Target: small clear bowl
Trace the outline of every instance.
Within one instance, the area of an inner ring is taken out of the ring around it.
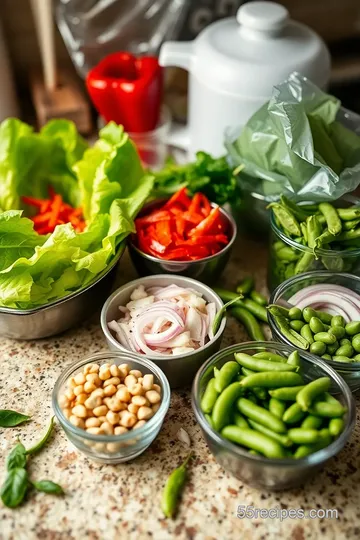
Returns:
[[[53,409],[58,420],[65,432],[69,440],[73,443],[75,447],[91,459],[98,462],[109,464],[116,464],[131,460],[143,453],[158,435],[169,407],[170,401],[170,387],[167,379],[162,370],[148,359],[135,357],[129,352],[106,352],[93,354],[70,365],[60,376],[57,380],[52,395],[52,401]],[[138,369],[144,373],[153,374],[155,382],[160,385],[162,399],[160,407],[151,419],[147,421],[145,425],[138,429],[121,435],[94,435],[72,425],[65,416],[59,404],[58,398],[66,389],[66,384],[69,378],[82,371],[83,366],[89,363],[103,364],[108,362],[118,364],[127,363],[133,369]]]
[[[204,283],[210,284],[216,282],[225,268],[230,256],[237,234],[237,227],[235,221],[229,212],[220,207],[220,213],[228,226],[229,242],[223,249],[213,255],[197,260],[186,261],[166,260],[150,255],[142,251],[136,246],[133,235],[129,237],[128,246],[130,257],[135,268],[140,276],[144,276],[160,274],[176,274],[196,279]],[[145,206],[140,213],[139,217],[143,215],[165,203],[167,199],[160,199],[152,202]],[[213,202],[212,207],[216,206]]]
[[[355,401],[345,381],[326,363],[313,355],[300,351],[301,359],[301,371],[304,378],[307,382],[327,375],[332,381],[330,392],[337,394],[337,398],[347,409],[344,429],[340,436],[327,447],[313,454],[301,459],[269,459],[264,457],[251,455],[248,451],[225,439],[209,425],[200,406],[201,399],[208,382],[213,376],[213,367],[219,368],[228,361],[234,359],[234,352],[240,352],[251,354],[265,350],[283,355],[288,355],[295,349],[284,344],[272,342],[246,342],[225,348],[214,355],[200,368],[195,378],[192,390],[192,406],[197,420],[209,447],[219,464],[226,470],[245,483],[259,489],[282,490],[300,486],[308,479],[313,477],[316,471],[322,468],[329,459],[340,452],[350,437],[355,425],[356,412]]]
[[[271,227],[270,246],[268,268],[268,287],[271,292],[285,280],[295,276],[295,266],[298,260],[306,254],[313,255],[308,264],[305,271],[322,270],[327,270],[333,272],[346,272],[354,274],[360,274],[360,248],[341,250],[337,251],[333,250],[317,249],[317,260],[313,254],[313,250],[307,246],[305,246],[286,236],[282,230],[277,225],[272,210],[270,219]],[[349,195],[346,195],[331,203],[338,207],[360,206],[360,199]],[[279,258],[278,252],[282,245],[291,249],[293,260],[283,260]]]
[[[289,300],[294,294],[308,286],[322,283],[326,283],[340,285],[348,288],[360,294],[360,278],[351,274],[322,271],[314,271],[292,277],[277,287],[270,297],[269,304],[283,304]],[[326,361],[327,364],[343,377],[349,386],[352,392],[356,392],[360,387],[360,362],[354,362],[349,364],[333,361]],[[273,339],[282,343],[293,346],[289,340],[283,336],[278,328],[272,315],[268,311],[268,320]],[[320,358],[312,353],[306,353],[315,358]]]

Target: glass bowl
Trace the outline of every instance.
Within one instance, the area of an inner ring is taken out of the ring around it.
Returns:
[[[225,348],[214,355],[201,367],[196,376],[192,390],[192,405],[197,420],[209,447],[219,464],[230,473],[247,484],[260,489],[281,490],[300,486],[309,478],[313,477],[315,472],[323,467],[327,461],[341,450],[349,438],[355,425],[356,409],[354,399],[345,381],[326,363],[313,355],[300,351],[302,375],[307,382],[327,375],[332,381],[330,393],[338,393],[337,397],[347,409],[344,429],[340,436],[327,447],[301,459],[270,459],[260,456],[252,455],[246,450],[225,439],[209,425],[199,405],[207,383],[213,376],[213,370],[215,366],[219,368],[228,361],[234,359],[234,352],[240,352],[252,354],[266,349],[277,354],[288,355],[295,349],[282,343],[268,342],[246,342]]]
[[[277,287],[270,297],[269,304],[283,304],[289,300],[296,292],[308,286],[322,283],[326,283],[340,285],[348,288],[360,294],[360,278],[351,274],[343,273],[336,273],[325,271],[314,271],[292,277]],[[360,362],[347,363],[326,360],[326,363],[339,373],[347,383],[353,392],[357,391],[360,387]],[[272,315],[268,311],[268,320],[273,339],[282,343],[293,346],[289,340],[283,336],[278,328]],[[315,358],[320,358],[309,352],[307,354]]]
[[[73,443],[75,447],[91,459],[102,463],[113,464],[125,462],[135,458],[145,451],[159,433],[170,403],[170,387],[167,379],[162,370],[149,360],[136,357],[129,352],[106,352],[93,354],[81,360],[71,364],[60,376],[57,380],[53,391],[52,400],[53,409],[58,420],[69,440]],[[83,366],[89,363],[95,363],[102,364],[107,362],[119,364],[126,363],[133,369],[140,369],[144,374],[149,373],[154,375],[155,382],[160,385],[162,398],[160,407],[153,417],[140,428],[121,435],[93,435],[71,424],[64,414],[59,403],[59,396],[64,392],[67,380],[82,371]]]
[[[313,257],[309,260],[305,271],[322,270],[326,270],[334,272],[347,272],[355,274],[360,273],[360,248],[356,248],[343,250],[332,250],[318,249],[316,250],[318,258],[316,260],[311,248],[305,246],[286,236],[276,223],[273,212],[271,210],[271,230],[268,269],[268,287],[271,292],[284,281],[295,275],[295,266],[297,262],[303,255],[308,254]],[[347,207],[351,205],[360,206],[360,199],[347,195],[333,202],[334,206]],[[286,259],[278,257],[281,247],[287,247],[291,249],[286,255]]]

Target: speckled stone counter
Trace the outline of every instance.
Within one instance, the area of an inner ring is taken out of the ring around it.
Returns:
[[[341,454],[329,462],[326,468],[302,489],[275,493],[257,491],[243,484],[223,471],[217,464],[206,446],[192,412],[189,390],[172,392],[171,406],[159,436],[145,453],[134,461],[123,465],[111,466],[92,463],[70,444],[59,426],[47,447],[30,461],[29,473],[34,479],[48,478],[61,484],[67,493],[63,498],[34,492],[23,505],[15,510],[5,509],[0,501],[0,540],[116,540],[152,538],[162,540],[174,538],[194,540],[254,540],[281,539],[302,540],[360,539],[360,431],[358,426],[351,440]],[[51,416],[51,393],[56,379],[66,365],[88,354],[107,349],[96,316],[90,323],[58,337],[34,342],[0,341],[0,408],[11,408],[32,414],[33,420],[19,428],[0,430],[0,480],[4,479],[4,460],[19,434],[26,447],[38,438]],[[195,456],[179,513],[175,521],[165,520],[159,508],[161,489],[169,473],[187,455],[187,450],[177,438],[175,433],[183,426],[191,437]],[[251,241],[239,240],[223,280],[223,286],[231,286],[248,273],[256,275],[257,287],[265,293],[266,249],[262,245]],[[236,517],[238,505],[269,509],[337,509],[339,519],[253,519]],[[229,321],[223,342],[224,346],[247,340],[246,333],[236,321]],[[118,274],[119,284],[136,277],[126,255],[121,262]]]

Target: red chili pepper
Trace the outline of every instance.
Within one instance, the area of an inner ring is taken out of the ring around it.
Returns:
[[[157,126],[162,98],[163,82],[162,70],[156,57],[144,56],[138,58],[127,52],[117,52],[107,56],[87,74],[86,85],[92,101],[99,114],[108,122],[113,121],[124,126],[125,131],[134,133],[151,131]]]

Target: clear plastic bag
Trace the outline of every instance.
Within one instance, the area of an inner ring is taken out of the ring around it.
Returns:
[[[354,191],[360,183],[360,116],[343,108],[336,98],[325,93],[304,77],[294,72],[286,81],[274,87],[272,98],[254,114],[240,132],[229,130],[226,134],[226,145],[232,165],[245,164],[244,172],[240,174],[239,181],[244,191],[258,194],[266,201],[277,200],[282,192],[296,200],[335,200],[347,193]]]
[[[137,55],[150,54],[157,54],[162,42],[169,39],[175,39],[184,19],[190,0],[56,0],[56,16],[59,29],[75,66],[81,76],[85,77],[88,71],[106,55],[119,50],[127,50]]]

